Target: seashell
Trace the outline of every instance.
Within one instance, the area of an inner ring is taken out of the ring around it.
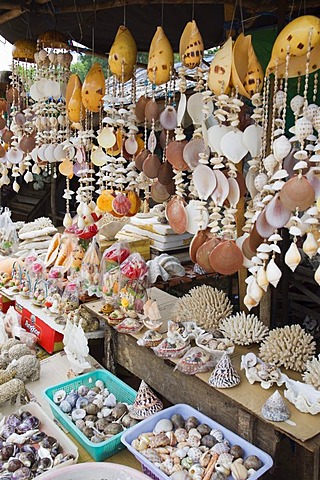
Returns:
[[[318,248],[318,245],[313,233],[309,232],[308,234],[307,232],[307,237],[303,244],[302,248],[304,252],[310,259],[314,257],[317,252]]]
[[[259,192],[261,192],[268,181],[268,178],[266,174],[262,172],[261,173],[257,173],[259,174],[254,178],[254,185],[255,189]]]
[[[198,164],[194,170],[192,176],[193,182],[199,196],[200,200],[207,200],[214,190],[216,186],[216,177],[212,169],[206,165],[202,164]]]
[[[147,157],[149,156],[150,152],[149,150],[145,149],[144,148],[135,158],[135,166],[139,172],[143,170],[143,164]]]
[[[187,231],[192,234],[196,234],[198,230],[207,228],[209,221],[209,215],[207,209],[203,207],[200,201],[195,200],[191,200],[186,207],[187,217]]]
[[[145,116],[145,117],[150,124],[153,121],[151,120],[157,121],[159,117],[160,112],[159,111],[159,107],[157,103],[154,98],[152,98],[146,103],[144,112]]]
[[[197,136],[196,136],[186,144],[183,150],[183,159],[190,169],[190,170],[194,170],[194,168],[198,165],[199,161],[199,154],[204,152],[206,150],[205,147],[204,141],[201,137]]]
[[[246,468],[243,464],[243,459],[239,458],[233,462],[230,466],[231,473],[234,480],[246,480],[248,477],[248,472]]]
[[[157,181],[151,185],[151,196],[153,200],[157,203],[162,203],[169,199],[170,195],[170,194],[167,189],[168,185],[163,185],[159,182]]]
[[[63,413],[70,413],[72,410],[72,405],[65,399],[61,401],[59,405]]]
[[[229,202],[230,206],[235,208],[238,203],[240,199],[240,193],[241,195],[239,184],[235,178],[228,178],[229,190],[228,194],[227,199]]]
[[[295,123],[295,134],[298,139],[301,143],[310,135],[313,133],[313,126],[312,122],[305,117],[300,117],[302,118],[297,119]]]
[[[243,448],[239,445],[233,445],[230,449],[229,454],[233,455],[234,459],[240,458],[243,457],[244,453]]]
[[[261,412],[264,418],[268,420],[274,421],[278,422],[287,420],[291,416],[288,409],[278,390],[276,390],[266,401],[262,408]]]
[[[106,126],[107,127],[102,128],[99,133],[97,137],[98,144],[102,147],[105,148],[111,148],[115,145],[116,141],[116,137],[111,128]]]
[[[238,271],[242,267],[243,259],[243,255],[241,251],[234,241],[228,240],[222,242],[215,247],[215,255],[210,257],[210,264],[213,270],[221,274],[230,275]]]
[[[287,266],[294,272],[296,268],[299,264],[301,260],[301,256],[297,246],[295,242],[292,242],[290,246],[285,255],[284,260]]]
[[[262,144],[262,138],[263,130],[261,126],[256,124],[250,125],[244,130],[242,140],[245,146],[248,150],[250,154],[253,158],[260,156]]]
[[[225,134],[229,132],[231,129],[231,127],[221,124],[217,125],[210,126],[207,132],[208,136],[208,141],[210,148],[212,152],[216,152],[220,155],[222,156],[223,154],[220,144],[221,144],[221,140]]]
[[[223,45],[217,52],[212,61],[210,67],[208,77],[208,86],[215,95],[219,95],[227,92],[229,88],[229,84],[231,75],[232,53],[233,42],[232,41],[232,37],[229,37],[227,41]]]
[[[143,163],[143,171],[146,176],[153,179],[153,178],[157,178],[159,167],[160,169],[161,163],[159,157],[155,154],[154,153],[150,153]]]
[[[230,449],[228,445],[225,443],[219,442],[221,443],[217,443],[211,448],[211,452],[214,453],[218,454],[219,456],[224,453],[228,453]],[[224,356],[226,355],[225,353]]]
[[[54,393],[53,398],[54,403],[59,404],[65,399],[67,394],[65,390],[59,390]]]
[[[278,164],[278,162],[275,157],[274,154],[270,154],[262,160],[263,165],[266,170],[268,174],[272,174],[275,168]]]
[[[250,455],[244,459],[244,465],[248,470],[250,469],[254,469],[255,471],[259,470],[262,466],[262,462],[258,456],[254,455]]]
[[[157,175],[158,179],[158,180],[161,184],[165,185],[170,184],[174,175],[172,167],[170,163],[166,161],[159,167]]]
[[[291,142],[284,136],[286,135],[281,135],[280,137],[276,138],[273,142],[273,153],[275,158],[279,163],[290,153],[292,146]]]
[[[239,163],[248,152],[247,148],[243,142],[243,132],[237,129],[235,129],[226,133],[221,139],[220,146],[224,156],[236,164]]]
[[[23,151],[17,148],[10,148],[7,153],[7,159],[11,164],[16,165],[20,163],[22,161],[24,153]]]
[[[301,95],[297,95],[293,97],[290,102],[290,107],[294,114],[297,115],[299,114],[304,104],[304,99]]]
[[[210,238],[205,242],[197,249],[196,256],[196,263],[208,273],[210,273],[214,272],[213,268],[211,267],[210,260],[211,256],[214,256],[213,249],[220,243],[220,239],[213,237],[214,238]]]
[[[214,437],[217,441],[217,442],[222,443],[224,439],[224,435],[222,431],[216,429],[212,429],[210,432],[210,435]]]
[[[137,56],[137,47],[134,39],[127,27],[121,24],[118,29],[116,36],[110,50],[108,61],[109,66],[111,71],[121,83],[126,82],[132,78]]]
[[[173,430],[173,426],[172,422],[168,419],[160,419],[156,424],[153,430],[153,433],[156,434],[170,432]]]
[[[170,142],[166,148],[166,157],[168,161],[173,167],[175,170],[179,171],[183,171],[188,169],[188,166],[185,162],[183,158],[183,152],[184,148],[188,142],[185,140],[183,141],[174,141]]]
[[[148,77],[151,83],[158,85],[168,82],[170,79],[170,73],[173,67],[174,63],[174,57],[172,48],[169,41],[166,36],[164,32],[162,27],[158,26],[155,34],[151,42],[149,53],[148,64],[147,69]]]
[[[266,292],[269,284],[269,280],[268,282],[266,271],[264,266],[261,266],[258,270],[257,272],[256,279],[259,286]]]
[[[230,468],[229,468],[221,463],[220,464],[219,458],[216,464],[215,463],[215,468],[216,472],[218,472],[222,473],[225,477],[225,478],[229,476],[231,472]]]
[[[147,384],[142,380],[135,400],[135,401],[130,410],[129,413],[132,418],[139,420],[146,418],[154,413],[163,409],[163,405],[161,401],[157,397]]]
[[[87,74],[84,80],[82,87],[82,102],[86,109],[92,112],[98,112],[102,103],[102,100],[105,94],[105,80],[101,65],[98,63],[94,63]]]
[[[216,187],[211,195],[212,200],[214,201],[217,206],[222,206],[225,201],[227,198],[230,192],[230,184],[228,181],[227,177],[219,170],[214,170],[214,173],[216,177],[216,181],[217,183]]]
[[[268,263],[266,270],[267,279],[271,285],[272,285],[276,288],[279,282],[282,275],[282,273],[278,266],[276,264],[273,258],[271,258],[271,259]]]
[[[19,143],[19,147],[23,152],[27,153],[32,151],[35,146],[35,139],[34,137],[30,135],[31,136],[24,135],[21,139]]]
[[[160,122],[163,128],[167,130],[173,130],[176,128],[177,124],[177,113],[175,109],[172,105],[169,105],[165,107],[165,109],[161,112],[160,117]]]
[[[106,164],[108,160],[109,157],[108,156],[104,151],[100,145],[99,147],[92,150],[91,152],[91,156],[90,156],[92,163],[96,166],[102,166]],[[60,168],[62,164],[60,164],[59,169],[60,171]],[[64,164],[67,161],[63,161]],[[70,161],[67,162],[71,163]]]
[[[192,447],[188,450],[187,455],[195,464],[199,463],[201,457],[203,452],[198,448]]]
[[[78,420],[82,420],[86,415],[86,411],[83,409],[76,409],[71,412],[72,419],[75,423]]]
[[[309,182],[306,177],[298,175],[291,178],[283,187],[280,192],[280,199],[283,206],[289,210],[294,211],[297,207],[300,210],[305,210],[313,204],[315,200],[315,194],[314,190],[312,186]]]
[[[181,234],[185,233],[187,225],[187,215],[185,207],[185,203],[179,196],[175,196],[167,203],[166,208],[166,216],[171,227],[176,234]]]
[[[188,437],[188,433],[186,429],[184,428],[177,428],[175,431],[175,435],[178,442],[184,442],[186,441]]]
[[[288,222],[291,216],[291,211],[284,207],[281,201],[279,193],[278,192],[265,208],[265,216],[267,223],[276,229],[284,227]]]
[[[264,209],[259,215],[256,221],[256,227],[258,234],[262,237],[266,239],[270,237],[276,228],[267,222],[266,215],[266,209]]]
[[[194,125],[202,125],[202,122],[206,120],[213,112],[213,106],[212,102],[206,104],[206,108],[204,108],[205,104],[204,103],[204,97],[201,92],[197,92],[192,95],[188,98],[187,105],[187,111],[192,120]]]
[[[209,385],[210,385],[216,388],[230,388],[235,386],[240,383],[240,378],[233,365],[228,355],[224,353],[212,373],[208,381]],[[211,450],[215,453],[220,454],[224,452],[229,452],[229,447],[223,443],[219,443],[214,445]]]
[[[190,21],[192,22],[188,22],[181,36],[179,46],[179,51],[182,64],[187,68],[193,69],[199,66],[202,59],[204,48],[203,40],[196,24],[195,20]]]
[[[225,452],[220,454],[218,460],[219,464],[221,464],[225,466],[229,467],[232,462],[234,459],[233,453],[232,455],[230,452],[230,450],[229,449],[229,453]]]
[[[157,452],[152,448],[147,448],[149,449],[144,449],[140,451],[141,455],[143,455],[148,460],[153,463],[161,463],[161,459]]]
[[[145,107],[148,102],[149,102],[150,98],[149,98],[144,95],[142,95],[137,102],[135,106],[135,113],[138,123],[140,123],[144,122],[145,118]]]

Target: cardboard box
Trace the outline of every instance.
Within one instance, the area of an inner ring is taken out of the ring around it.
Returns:
[[[2,313],[6,313],[8,310],[10,306],[14,306],[15,304],[15,300],[10,299],[6,296],[4,294],[0,293],[0,310]]]
[[[36,335],[37,336],[39,345],[42,347],[50,354],[57,352],[63,349],[63,334],[55,330],[50,326],[43,320],[23,306],[16,302],[16,309],[21,315],[21,326],[26,330]]]

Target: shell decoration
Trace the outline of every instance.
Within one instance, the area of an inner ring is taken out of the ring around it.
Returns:
[[[126,82],[132,78],[137,56],[137,47],[134,39],[127,27],[121,25],[118,30],[116,36],[109,53],[108,61],[111,72],[115,75],[120,82]]]
[[[186,68],[193,69],[200,65],[204,50],[204,43],[196,23],[194,19],[190,22],[188,22],[182,34],[180,39],[179,50],[181,60],[183,64]]]
[[[84,111],[84,107],[82,103],[82,84],[80,79],[77,74],[72,74],[68,81],[66,93],[66,101],[67,115],[69,120],[76,123],[80,122],[84,117],[85,112]]]
[[[290,246],[285,255],[285,256],[284,260],[287,266],[294,272],[301,260],[301,256],[298,248],[296,242],[291,242]]]
[[[319,353],[318,357],[313,357],[312,360],[308,360],[305,365],[305,370],[302,376],[304,382],[310,385],[313,385],[316,389],[320,391],[320,355]]]
[[[271,421],[281,422],[286,420],[290,417],[290,413],[282,397],[277,389],[266,401],[262,408],[261,412],[264,418]]]
[[[264,73],[261,65],[255,53],[253,46],[251,42],[251,34],[250,36],[250,40],[248,52],[248,67],[243,83],[243,85],[248,97],[251,98],[256,92],[261,92],[263,85]]]
[[[233,47],[232,56],[231,79],[232,84],[239,92],[239,94],[244,96],[248,98],[249,96],[247,92],[244,87],[243,83],[248,70],[248,53],[249,45],[251,42],[251,36],[246,36],[242,33],[240,33],[235,42]]]
[[[149,80],[152,83],[159,85],[166,83],[170,78],[170,73],[173,67],[174,63],[174,56],[172,48],[170,43],[164,32],[163,28],[159,25],[153,38],[150,46],[147,70]]]
[[[260,343],[265,337],[268,333],[268,327],[258,320],[258,317],[252,314],[247,315],[245,312],[236,313],[236,314],[230,316],[225,319],[220,323],[219,328],[224,334],[224,335],[234,343],[238,345],[249,345],[255,343]]]
[[[34,55],[37,51],[37,45],[36,41],[29,39],[21,39],[23,40],[18,40],[13,44],[12,51],[12,58],[16,60],[20,60],[24,62],[29,62],[33,63],[34,61]]]
[[[214,94],[219,95],[228,92],[231,74],[232,54],[232,49],[233,43],[231,37],[224,43],[224,44],[217,52],[211,63],[208,76],[208,85],[210,89]]]
[[[278,36],[273,46],[271,58],[267,67],[267,75],[271,73],[275,68],[277,60],[280,65],[285,62],[287,48],[288,44],[290,48],[290,57],[301,57],[307,55],[308,47],[309,31],[312,30],[311,40],[310,44],[311,50],[320,43],[320,20],[318,17],[311,15],[304,15],[295,19],[285,26]]]
[[[231,360],[225,352],[213,371],[208,381],[211,386],[218,388],[230,388],[235,386],[240,383],[240,378],[231,361]]]
[[[101,63],[94,63],[89,71],[86,76],[83,83],[82,90],[82,102],[85,108],[91,112],[98,112],[102,103],[103,96],[105,95],[105,78],[103,73]]]
[[[260,347],[259,355],[264,362],[272,363],[278,367],[283,366],[287,369],[291,369],[299,372],[303,372],[305,364],[314,354],[317,347],[312,335],[308,334],[299,324],[289,326],[287,325],[281,328],[276,328],[270,331],[268,336],[264,340]]]
[[[142,380],[134,403],[129,411],[130,417],[138,420],[142,420],[159,411],[163,409],[163,405],[162,403],[146,383]]]
[[[222,291],[207,285],[202,285],[191,289],[189,293],[178,299],[172,310],[172,317],[176,322],[187,321],[195,321],[197,325],[209,331],[218,328],[221,321],[226,317],[232,313],[232,305],[226,294]]]

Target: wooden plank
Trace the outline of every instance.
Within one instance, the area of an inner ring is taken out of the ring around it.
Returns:
[[[314,302],[319,305],[320,305],[320,297],[316,294],[311,291],[306,287],[304,286],[299,282],[293,278],[292,278],[291,282],[294,286],[308,297]]]
[[[247,412],[242,409],[238,409],[238,420],[239,428],[242,433],[242,435],[245,439],[251,443],[255,444],[256,442],[256,431],[257,419],[255,418]]]
[[[313,453],[307,451],[300,445],[296,445],[295,460],[295,469],[297,477],[296,476],[297,480],[303,479],[308,480],[320,480],[320,457],[319,448],[317,452]]]

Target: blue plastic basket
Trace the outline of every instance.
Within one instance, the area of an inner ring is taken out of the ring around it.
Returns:
[[[190,406],[185,404],[178,404],[155,414],[132,427],[127,431],[122,434],[121,441],[136,458],[141,463],[143,471],[148,475],[155,480],[171,480],[168,476],[147,459],[139,452],[132,447],[132,441],[144,432],[152,432],[158,421],[162,419],[170,419],[173,414],[181,414],[186,419],[191,416],[195,416],[201,423],[205,423],[213,429],[217,429],[223,432],[225,438],[229,441],[231,445],[239,445],[243,448],[245,457],[249,455],[257,455],[261,460],[263,464],[261,468],[249,478],[252,480],[256,480],[272,467],[273,463],[271,456],[221,425],[198,411]],[[232,479],[231,475],[229,478]]]
[[[53,395],[59,390],[63,389],[68,393],[82,385],[92,387],[97,380],[102,380],[110,392],[116,396],[117,401],[132,404],[136,397],[137,392],[115,376],[106,370],[100,369],[84,374],[65,382],[46,389],[43,393],[46,399],[49,403],[54,416],[62,425],[67,431],[71,433],[92,457],[97,461],[102,461],[118,452],[124,448],[121,442],[121,438],[122,432],[103,442],[97,444],[92,442],[78,429],[69,416],[62,412],[58,405],[53,402]]]

